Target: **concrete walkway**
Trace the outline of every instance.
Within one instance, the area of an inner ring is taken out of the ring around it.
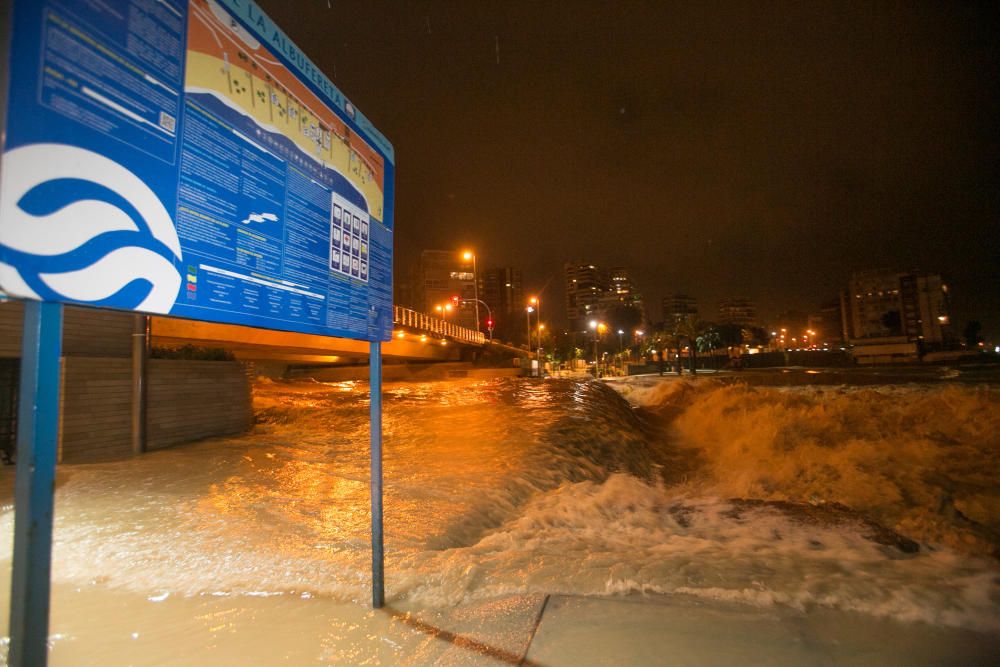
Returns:
[[[429,651],[433,664],[511,664],[549,667],[673,665],[708,666],[755,665],[903,666],[994,665],[1000,652],[1000,637],[959,629],[904,622],[821,608],[805,613],[778,606],[764,608],[679,596],[658,595],[593,598],[565,595],[517,596],[432,614],[388,610],[402,624],[436,638],[441,652]]]

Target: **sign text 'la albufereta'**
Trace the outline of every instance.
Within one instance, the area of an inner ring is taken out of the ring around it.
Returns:
[[[8,43],[6,138],[0,180],[0,288],[11,296],[171,315],[210,321],[378,341],[391,338],[394,157],[392,146],[285,34],[250,0],[129,0],[110,4],[69,0],[15,0]]]

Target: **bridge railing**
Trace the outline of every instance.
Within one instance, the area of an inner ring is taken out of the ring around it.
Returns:
[[[485,343],[485,335],[481,332],[457,325],[435,317],[405,307],[393,305],[393,317],[394,325],[407,327],[464,343],[481,345]]]

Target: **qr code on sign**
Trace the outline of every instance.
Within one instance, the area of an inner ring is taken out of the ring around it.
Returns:
[[[159,123],[160,127],[169,132],[172,133],[175,131],[175,127],[176,121],[174,117],[166,113],[161,111],[159,118]]]

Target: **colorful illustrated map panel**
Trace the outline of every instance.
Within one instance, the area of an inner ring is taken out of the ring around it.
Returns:
[[[388,340],[391,334],[393,152],[390,144],[255,4],[246,0],[131,0],[115,3],[83,3],[70,0],[16,0],[10,37],[10,79],[7,96],[7,135],[0,178],[0,287],[10,295],[369,340]]]

